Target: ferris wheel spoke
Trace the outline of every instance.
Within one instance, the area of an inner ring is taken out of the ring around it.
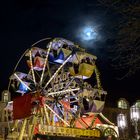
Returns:
[[[70,82],[66,85],[64,89],[67,89],[73,81],[74,81],[75,77],[73,77]]]
[[[95,67],[95,72],[97,84],[98,89],[102,89],[100,79],[99,75],[100,77],[100,74],[96,66]]]
[[[18,76],[15,72],[14,75],[16,77],[18,81],[22,83],[25,87],[31,91],[30,87],[25,84]]]
[[[76,100],[78,100],[78,99],[74,92],[72,91],[71,93],[73,97],[75,97]],[[80,89],[80,88],[79,87],[79,89]]]
[[[71,103],[75,103],[79,101],[79,99],[72,101],[69,102]]]
[[[46,84],[44,87],[44,89],[48,86],[51,81],[55,78],[58,73],[62,68],[68,61],[72,56],[72,53],[63,63],[57,70],[54,74]]]
[[[59,106],[57,105],[56,105],[58,109],[59,107],[59,109],[62,114],[63,115],[64,115],[63,111],[60,106],[62,106],[60,102],[58,102]]]
[[[32,54],[31,50],[29,51],[30,57],[30,61],[31,67],[31,71],[34,83],[36,86],[36,81],[34,72],[32,59]]]
[[[54,111],[51,107],[46,104],[46,107],[54,114],[65,124],[68,126],[70,126],[67,122]]]
[[[40,85],[42,85],[42,81],[44,76],[45,68],[47,64],[49,54],[52,44],[52,42],[50,42],[47,52],[44,65],[43,68],[43,69],[40,80]]]
[[[65,86],[64,90],[69,89],[71,89],[69,87],[71,83],[72,83],[75,78],[73,77],[70,82],[67,82],[69,83]],[[60,94],[57,96],[61,96],[61,92]]]
[[[65,93],[63,94],[68,93],[73,91],[77,91],[81,88],[78,88],[74,89],[69,89],[60,91],[48,93],[47,95],[50,96],[51,95],[61,94]]]

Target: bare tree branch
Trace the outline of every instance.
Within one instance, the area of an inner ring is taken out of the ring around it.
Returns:
[[[134,74],[138,71],[140,70],[140,1],[138,0],[117,0],[119,1],[111,0],[99,0],[99,2],[107,7],[110,7],[114,9],[117,14],[118,12],[119,16],[119,23],[116,23],[116,25],[113,25],[118,28],[117,34],[114,45],[110,47],[112,56],[111,58],[112,62],[112,66],[117,70],[123,70],[127,72],[119,79],[121,79],[125,78]]]

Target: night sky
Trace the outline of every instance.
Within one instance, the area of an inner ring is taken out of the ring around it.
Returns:
[[[28,48],[35,42],[43,38],[50,37],[60,37],[65,38],[79,44],[87,50],[98,57],[97,65],[101,74],[101,80],[103,87],[108,93],[106,101],[113,103],[121,97],[125,97],[131,103],[135,102],[137,98],[140,99],[139,86],[139,77],[140,75],[139,70],[137,73],[122,80],[118,80],[117,76],[121,71],[115,71],[111,64],[109,49],[109,46],[114,43],[111,41],[115,38],[117,29],[112,26],[118,22],[120,17],[116,12],[111,9],[109,9],[97,1],[95,0],[23,0],[19,1],[15,0],[11,1],[6,0],[1,3],[1,22],[0,26],[1,40],[1,49],[0,80],[0,91],[7,89],[9,77],[12,73],[15,65],[20,57],[24,51]],[[92,39],[85,39],[84,29],[87,27],[92,27],[96,33],[92,33]]]

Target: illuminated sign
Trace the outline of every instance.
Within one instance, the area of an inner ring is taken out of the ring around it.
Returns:
[[[50,135],[55,135],[53,134],[60,136],[60,135],[67,136],[73,136],[73,137],[77,136],[81,136],[94,137],[100,137],[101,135],[101,134],[100,130],[96,129],[91,130],[83,129],[73,128],[59,127],[44,125],[39,125],[39,133],[45,135],[45,134]]]

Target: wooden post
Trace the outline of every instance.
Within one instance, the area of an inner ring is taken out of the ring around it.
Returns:
[[[14,129],[17,128],[18,122],[18,120],[15,120],[12,130],[12,131],[16,130]]]
[[[67,122],[67,113],[65,108],[64,111],[64,121]],[[64,122],[64,127],[66,127],[66,124]]]
[[[26,117],[23,122],[23,124],[21,128],[21,129],[18,140],[23,140],[23,134],[24,134],[27,121]]]
[[[31,123],[29,131],[29,139],[32,140],[33,135],[36,124],[37,120],[37,116],[35,115],[34,115],[32,120]],[[36,114],[38,115],[38,113]]]
[[[44,109],[45,116],[47,120],[47,124],[50,125],[49,115],[48,114],[45,104],[43,106],[43,111]]]
[[[43,108],[41,106],[40,111],[40,124],[44,124],[43,117],[44,117],[43,114]]]
[[[52,126],[55,126],[55,120],[54,122],[55,114],[53,114],[52,121]]]

